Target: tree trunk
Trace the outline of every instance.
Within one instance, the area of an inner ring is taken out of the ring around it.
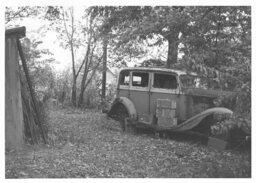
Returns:
[[[73,77],[72,90],[72,95],[71,93],[72,97],[71,95],[71,101],[73,106],[76,107],[76,78]]]
[[[95,74],[100,62],[100,59],[97,64],[94,68],[90,76],[86,82],[86,79],[88,75],[88,69],[84,80],[84,81],[81,85],[81,92],[79,98],[78,107],[82,107],[83,103],[83,95],[85,90],[92,80]]]
[[[76,79],[77,79],[75,71],[75,64],[74,55],[73,44],[71,40],[71,46],[70,44],[71,48],[72,66],[72,73],[73,77],[72,90],[72,95],[71,100],[73,107],[76,107]]]
[[[88,73],[88,69],[85,67],[84,73],[83,76],[81,83],[80,95],[79,96],[78,103],[78,107],[81,108],[83,104],[83,95],[86,87],[85,86],[85,82],[87,78]]]
[[[86,54],[84,60],[85,58],[85,63],[83,77],[82,76],[81,86],[80,93],[78,101],[78,107],[82,107],[83,101],[83,96],[86,86],[85,87],[85,82],[87,78],[88,74],[88,70],[91,64],[92,58],[89,60],[89,56],[91,49],[90,40],[87,48]],[[92,52],[91,54],[93,54]]]
[[[106,78],[107,62],[107,51],[108,39],[105,37],[104,36],[103,43],[103,63],[102,78],[102,99],[101,97],[102,106],[104,106],[106,95]]]
[[[179,32],[175,32],[173,33],[167,37],[168,45],[168,55],[167,59],[166,68],[170,68],[173,64],[177,63],[178,51],[179,39],[178,35],[179,37]]]
[[[82,87],[81,85],[81,89],[78,101],[78,107],[81,108],[83,104],[83,96],[85,88],[84,85],[85,85],[84,83]]]

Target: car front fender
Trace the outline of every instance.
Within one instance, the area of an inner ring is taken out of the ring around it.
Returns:
[[[227,114],[232,115],[233,113],[234,112],[226,108],[222,107],[215,107],[206,110],[190,118],[184,122],[170,129],[171,131],[175,131],[180,132],[190,130],[198,125],[202,122],[204,118],[212,114]]]

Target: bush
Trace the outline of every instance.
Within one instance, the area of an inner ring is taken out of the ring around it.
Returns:
[[[234,111],[234,113],[232,117],[228,119],[218,121],[212,128],[213,133],[220,138],[228,140],[231,144],[235,145],[244,142],[246,136],[251,136],[251,92],[250,85],[251,84],[247,83],[242,85],[240,89],[235,93],[226,97],[224,97],[220,98],[221,104],[221,106],[226,107]]]
[[[106,95],[106,100],[105,102],[107,107],[110,107],[116,96],[117,84],[118,83],[114,82],[112,83],[107,86]]]
[[[219,121],[213,126],[212,127],[212,132],[215,137],[225,140],[227,140],[232,148],[233,148],[242,144],[245,144],[246,140],[246,137],[251,135],[251,123],[250,116],[239,116],[235,114],[233,116],[227,119]]]
[[[100,89],[95,86],[91,86],[87,88],[84,94],[84,107],[89,108],[98,108],[101,104]]]

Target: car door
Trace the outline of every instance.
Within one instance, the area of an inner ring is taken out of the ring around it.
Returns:
[[[149,107],[150,107],[149,102],[149,86],[150,76],[149,72],[141,71],[132,71],[131,76],[130,94],[130,98],[133,103],[134,103],[138,116],[138,121],[141,122],[146,123],[150,123],[150,119],[149,116],[150,112]]]
[[[130,93],[129,95],[130,76],[130,71],[128,70],[122,70],[119,75],[117,93],[117,97],[125,97],[129,98]]]
[[[150,113],[155,115],[157,119],[157,125],[165,128],[172,127],[176,125],[177,125],[177,116],[176,112],[177,106],[177,101],[179,90],[178,82],[178,78],[176,74],[174,73],[160,72],[154,72],[152,76],[152,85],[150,89]]]

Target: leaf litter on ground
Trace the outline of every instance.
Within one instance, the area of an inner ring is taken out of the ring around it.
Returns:
[[[152,177],[160,178],[189,177],[251,177],[251,152],[219,151],[208,148],[201,144],[193,141],[170,138],[165,139],[157,137],[152,134],[148,133],[131,134],[122,132],[118,122],[108,118],[100,112],[95,110],[72,110],[62,109],[50,112],[50,132],[49,136],[51,140],[49,145],[25,146],[23,150],[18,152],[6,152],[6,169],[5,174],[6,178],[69,178],[102,177],[109,178],[122,177],[129,178]]]

